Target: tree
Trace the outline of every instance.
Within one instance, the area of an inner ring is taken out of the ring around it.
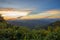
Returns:
[[[0,22],[4,22],[5,21],[0,13]]]

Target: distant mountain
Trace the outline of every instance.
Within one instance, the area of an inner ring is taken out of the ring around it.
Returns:
[[[8,23],[19,26],[25,26],[33,28],[36,26],[45,27],[54,22],[60,20],[60,19],[50,19],[46,18],[48,19],[40,19],[28,20],[9,20],[6,22],[10,22]]]
[[[49,26],[56,27],[60,27],[60,21],[56,21],[56,22],[50,24]]]

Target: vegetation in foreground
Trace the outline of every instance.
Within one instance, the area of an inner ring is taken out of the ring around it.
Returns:
[[[58,27],[58,23],[59,25],[60,23],[58,22],[53,23],[53,26],[52,23],[50,27],[50,24],[47,29],[40,29],[42,28],[38,29],[30,29],[26,27],[21,26],[19,27],[11,25],[6,22],[2,19],[0,19],[0,40],[60,40],[60,24]],[[1,17],[0,16],[0,18],[1,18]]]

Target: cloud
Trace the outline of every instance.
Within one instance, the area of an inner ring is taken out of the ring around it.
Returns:
[[[4,9],[0,10],[0,15],[1,13],[5,20],[6,19],[14,19],[12,18],[16,19],[27,20],[32,19],[36,19],[49,18],[60,18],[60,10],[54,10],[44,11],[44,12],[32,15],[27,15],[31,12],[32,12],[33,9],[25,9],[19,10],[15,9],[17,10],[13,9],[5,8],[7,9],[2,8]],[[4,11],[4,12],[3,13],[3,11]],[[21,18],[21,16],[22,16],[22,17]]]
[[[33,19],[37,19],[48,18],[60,18],[60,10],[48,10],[50,11],[46,11],[42,13],[40,13],[35,15],[25,16],[19,19],[26,20]]]
[[[9,8],[0,8],[0,14],[2,14],[2,16],[6,19],[16,18],[19,17],[28,15],[32,10],[30,9],[23,9],[21,10]]]
[[[50,11],[45,11],[41,13],[36,14],[39,15],[40,15],[45,16],[43,15],[48,16],[58,14],[60,13],[60,10],[48,10]]]

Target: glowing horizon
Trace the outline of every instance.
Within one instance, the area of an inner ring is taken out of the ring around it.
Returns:
[[[3,10],[3,11],[0,11],[0,14],[2,14],[3,17],[4,17],[4,19],[41,19],[41,18],[60,18],[60,16],[58,16],[58,15],[60,15],[60,10],[48,10],[48,11],[45,11],[41,13],[35,14],[34,15],[27,15],[30,14],[32,11],[27,11],[25,10],[25,11],[12,11],[12,10],[11,11],[5,11]],[[57,16],[56,15],[57,15]],[[22,17],[21,17],[22,16]]]
[[[48,10],[50,11],[46,11],[38,14],[27,16],[23,16],[25,17],[19,18],[24,20],[26,19],[28,20],[29,19],[37,19],[48,18],[60,18],[60,10]]]
[[[29,11],[0,11],[0,15],[1,13],[3,17],[6,16],[14,17],[25,16],[29,14],[31,12]]]

